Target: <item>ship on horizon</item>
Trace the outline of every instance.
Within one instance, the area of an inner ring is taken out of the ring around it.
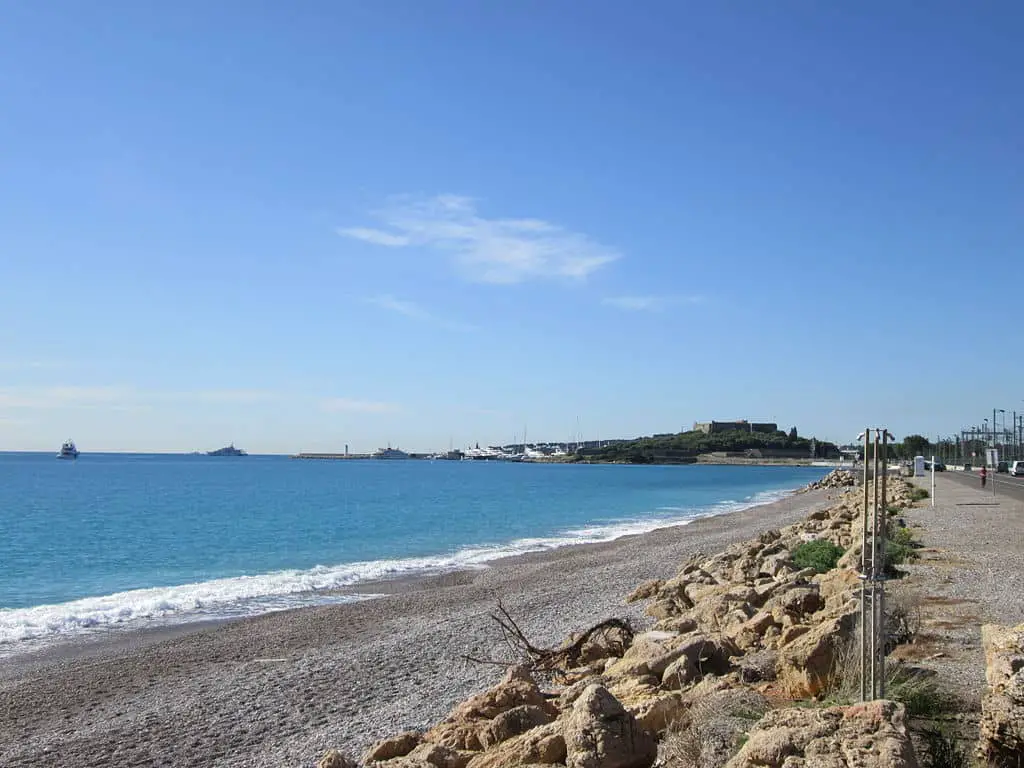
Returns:
[[[71,460],[75,459],[79,456],[79,452],[75,445],[74,441],[68,438],[62,445],[56,457],[59,459],[67,459]]]
[[[247,455],[246,451],[236,448],[233,443],[228,446],[212,451],[207,452],[207,456],[245,456]]]

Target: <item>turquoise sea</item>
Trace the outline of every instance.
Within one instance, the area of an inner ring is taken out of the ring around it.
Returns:
[[[329,591],[391,576],[406,576],[485,565],[498,557],[580,543],[604,541],[772,500],[825,474],[820,468],[778,467],[561,465],[435,461],[304,461],[278,457],[219,457],[171,455],[84,454],[76,461],[57,461],[52,454],[0,453],[0,656],[80,634],[241,615],[343,599]]]

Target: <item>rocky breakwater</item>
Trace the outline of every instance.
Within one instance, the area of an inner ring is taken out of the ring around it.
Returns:
[[[501,768],[530,765],[554,765],[569,768],[648,768],[657,760],[685,768],[835,766],[909,768],[918,765],[903,723],[903,706],[892,702],[816,709],[792,708],[793,701],[820,698],[834,688],[841,671],[840,655],[852,636],[858,609],[859,578],[851,567],[803,567],[801,549],[822,544],[851,564],[857,562],[860,493],[848,490],[830,506],[789,527],[768,532],[711,556],[693,555],[672,578],[641,583],[626,599],[646,602],[651,624],[640,634],[613,625],[609,631],[583,633],[529,664],[511,667],[500,684],[458,705],[443,722],[424,732],[408,732],[376,743],[362,759],[369,768]],[[895,479],[890,486],[891,506],[910,506],[909,485]],[[323,759],[342,760],[339,752]]]
[[[829,473],[822,479],[811,483],[804,487],[800,492],[806,492],[814,490],[827,489],[843,489],[855,486],[858,480],[855,474],[850,470],[836,469]]]
[[[998,768],[1024,766],[1024,623],[1014,628],[992,625],[982,626],[982,641],[985,654],[987,688],[982,701],[979,755],[989,765]]]

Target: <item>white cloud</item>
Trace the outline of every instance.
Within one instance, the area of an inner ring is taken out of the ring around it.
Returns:
[[[704,298],[697,296],[667,296],[645,295],[606,297],[601,303],[627,311],[650,312],[658,312],[666,310],[670,307],[685,304],[695,304],[704,303]]]
[[[425,199],[405,199],[374,214],[388,229],[358,227],[339,229],[339,234],[381,246],[394,247],[422,246],[450,255],[466,278],[475,282],[510,284],[541,278],[560,278],[582,279],[621,256],[616,250],[600,244],[583,235],[539,219],[489,219],[478,216],[473,199],[454,195],[442,195]]]
[[[345,412],[366,413],[391,413],[399,410],[397,404],[385,402],[360,400],[347,398],[327,398],[320,401],[321,410],[331,413]]]

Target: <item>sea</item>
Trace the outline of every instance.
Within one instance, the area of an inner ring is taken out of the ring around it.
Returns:
[[[215,457],[189,455],[84,454],[76,461],[58,461],[53,454],[0,453],[0,658],[65,640],[132,629],[253,615],[294,607],[372,598],[374,581],[484,567],[497,558],[585,543],[602,542],[777,500],[827,472],[816,467],[567,465],[495,462],[404,460],[298,460],[275,456]]]

